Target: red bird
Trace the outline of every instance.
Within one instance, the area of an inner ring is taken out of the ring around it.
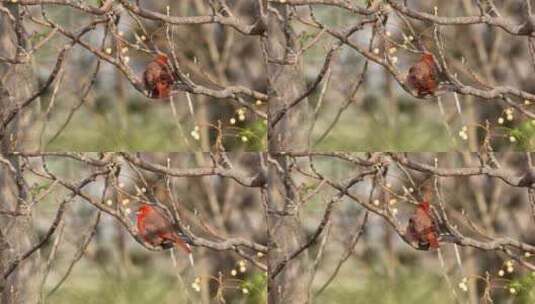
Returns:
[[[406,231],[406,237],[411,244],[417,245],[418,249],[426,250],[439,248],[439,244],[438,237],[439,239],[438,226],[433,215],[428,201],[424,201],[417,206],[414,214],[410,218]]]
[[[171,92],[171,89],[174,83],[174,78],[169,66],[168,59],[167,55],[163,54],[159,54],[154,60],[147,65],[143,75],[143,79],[145,87],[148,93],[151,98],[160,99],[164,99],[168,98]]]
[[[181,232],[179,227],[172,221],[162,208],[153,205],[143,204],[138,209],[136,222],[137,224],[138,233],[143,239],[145,241],[153,246],[168,249],[177,246],[181,247],[190,256],[190,260],[192,261],[191,250],[191,239]]]
[[[437,88],[439,84],[439,72],[435,62],[432,53],[424,52],[421,57],[419,61],[412,66],[409,70],[407,77],[407,83],[411,88],[416,90],[419,97],[423,97],[427,95],[433,95]]]

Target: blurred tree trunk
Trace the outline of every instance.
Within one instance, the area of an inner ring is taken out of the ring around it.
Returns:
[[[305,243],[305,234],[298,215],[297,200],[297,194],[290,181],[290,173],[286,158],[273,154],[280,167],[270,166],[269,216],[268,223],[269,254],[268,271],[270,278],[268,282],[268,303],[283,303],[288,304],[309,302],[308,295],[309,272],[306,266],[310,264],[306,251],[290,261],[286,265],[275,277],[270,277],[273,270],[290,255]],[[274,5],[284,20],[280,21],[272,12],[269,16],[268,31],[265,47],[267,50],[268,61],[269,102],[269,122],[280,111],[305,91],[306,87],[302,62],[293,62],[293,55],[297,50],[296,37],[289,23],[287,7]],[[308,100],[304,99],[289,111],[274,127],[268,130],[269,152],[275,152],[306,149],[308,125],[311,121],[312,113]]]
[[[5,278],[3,276],[13,261],[26,252],[36,241],[31,215],[17,216],[0,216],[0,303],[7,304],[17,304],[19,303],[30,304],[38,302],[40,276],[42,276],[42,270],[39,263],[39,252],[37,252],[19,264],[18,267]],[[5,166],[0,167],[0,204],[2,209],[22,213],[30,207],[26,207],[27,191],[24,185],[18,184],[16,180],[21,180],[22,173],[18,161],[14,158],[10,158],[2,156],[15,170],[15,172],[8,171]]]
[[[39,258],[38,252],[25,260],[5,279],[3,275],[14,260],[28,250],[35,241],[34,231],[31,216],[12,216],[0,215],[0,279],[0,302],[4,304],[27,303],[37,303],[39,292],[38,288],[42,271],[37,262]],[[24,213],[27,208],[27,187],[21,180],[22,172],[16,157],[6,156],[6,152],[22,149],[25,144],[26,133],[24,131],[29,125],[30,115],[18,115],[6,129],[0,128],[2,134],[1,151],[2,162],[0,166],[0,203],[1,209]],[[35,90],[35,80],[30,63],[18,64],[8,64],[0,61],[0,117],[4,118],[7,111],[15,107],[15,103],[28,98]],[[0,13],[0,56],[11,59],[19,58],[17,48],[23,51],[28,45],[23,27],[18,21],[19,13],[17,5],[6,5],[17,21],[13,22],[4,13]]]
[[[298,215],[297,200],[295,189],[292,188],[288,175],[277,175],[277,168],[270,167],[270,182],[269,203],[268,235],[269,245],[268,276],[269,276],[268,287],[268,303],[286,303],[290,304],[299,303],[309,303],[308,283],[310,283],[310,272],[307,268],[311,264],[306,250],[298,256],[287,263],[283,269],[275,277],[271,277],[271,275],[278,265],[298,249],[306,242],[304,230]],[[284,159],[279,159],[280,166],[285,169],[285,174],[289,174],[286,163]]]
[[[0,117],[3,122],[7,112],[15,108],[23,101],[29,98],[37,89],[36,80],[32,67],[31,62],[15,64],[0,61]],[[24,59],[25,55],[25,50],[28,46],[27,36],[22,24],[17,21],[13,22],[3,13],[0,12],[0,57],[11,59]],[[0,124],[0,133],[2,140],[2,147],[4,150],[15,151],[25,149],[36,149],[39,141],[34,139],[33,147],[29,145],[29,132],[25,132],[30,125],[31,116],[29,111],[24,111],[24,114],[16,116],[5,130]],[[14,5],[7,5],[8,9],[15,18],[19,15],[18,6]],[[0,7],[4,6],[0,3]]]
[[[285,21],[281,23],[272,12],[269,18],[267,43],[268,63],[269,107],[269,117],[270,125],[274,115],[286,107],[306,91],[305,77],[303,67],[302,56],[298,56],[299,60],[295,61],[295,55],[298,51],[297,38],[288,20],[287,5],[278,6],[274,5]],[[307,135],[312,119],[312,110],[307,97],[296,105],[289,109],[286,114],[274,127],[269,129],[268,137],[269,141],[269,151],[304,151],[307,147]]]

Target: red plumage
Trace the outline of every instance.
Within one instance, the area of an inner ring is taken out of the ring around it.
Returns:
[[[407,77],[407,83],[411,88],[416,90],[416,92],[419,97],[423,97],[427,95],[433,95],[437,88],[439,84],[439,74],[438,69],[431,53],[423,53],[418,62],[413,65],[409,70]]]
[[[151,98],[160,99],[165,99],[169,97],[175,80],[172,73],[168,63],[168,57],[164,54],[159,54],[154,60],[147,65],[145,70],[143,74],[143,79],[145,87],[148,93]]]
[[[191,254],[191,249],[190,245],[191,241],[187,236],[181,233],[179,229],[161,208],[156,206],[146,204],[142,204],[138,210],[136,223],[139,235],[148,243],[154,246],[166,249],[176,246],[180,247],[189,254]]]
[[[406,231],[406,237],[411,243],[417,245],[419,249],[426,250],[430,248],[434,249],[439,248],[439,233],[437,230],[438,226],[433,215],[428,201],[424,201],[419,204],[410,219]]]

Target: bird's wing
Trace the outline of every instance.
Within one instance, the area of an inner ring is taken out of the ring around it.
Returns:
[[[427,77],[428,77],[429,73],[427,70],[427,66],[423,63],[419,62],[414,65],[410,68],[408,76],[411,82],[411,85],[415,87],[417,89],[419,89],[426,85],[424,82]]]
[[[409,242],[417,241],[417,233],[415,229],[415,224],[414,215],[412,215],[407,226],[405,234]]]
[[[172,84],[174,82],[174,78],[173,77],[170,73],[166,72],[160,75],[159,81],[162,82],[169,84]]]
[[[152,62],[147,65],[147,66],[144,73],[144,81],[146,86],[153,86],[157,80],[160,76],[161,70],[158,64]]]
[[[151,89],[154,85],[154,79],[149,70],[145,70],[143,74],[143,81],[146,89]]]
[[[168,220],[161,214],[154,210],[146,215],[144,220],[142,224],[145,232],[149,237],[153,237],[160,234],[170,230],[170,224]]]
[[[434,229],[434,224],[432,218],[423,210],[419,208],[416,211],[415,215],[416,217],[414,222],[415,226],[415,229],[418,234],[425,234],[428,230],[429,229]]]
[[[416,73],[418,79],[423,80],[427,79],[433,76],[432,68],[428,63],[424,62],[418,62],[415,66],[415,75]]]

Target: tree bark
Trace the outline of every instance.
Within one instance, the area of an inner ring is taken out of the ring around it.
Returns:
[[[43,273],[39,263],[39,250],[34,254],[20,263],[15,270],[5,277],[4,274],[13,262],[27,251],[36,241],[35,232],[31,216],[31,215],[12,216],[0,215],[0,272],[1,276],[0,281],[1,303],[6,304],[15,304],[22,303],[27,304],[38,303],[40,277]],[[0,204],[2,209],[22,213],[30,208],[26,206],[27,192],[25,186],[17,182],[22,180],[22,173],[19,165],[17,159],[1,156],[11,164],[15,171],[14,173],[4,167],[0,167]]]
[[[282,175],[277,176],[276,169],[272,167],[270,170],[269,214],[268,225],[269,255],[268,264],[268,303],[286,303],[290,304],[301,303],[309,303],[308,283],[310,282],[310,272],[308,268],[310,264],[308,254],[306,250],[298,256],[289,261],[285,262],[286,259],[306,242],[304,230],[299,215],[295,190],[290,185],[287,167],[285,161],[279,159],[279,163],[284,170]],[[283,269],[274,277],[272,275],[277,268],[281,263],[286,263]]]
[[[270,11],[268,21],[268,36],[265,40],[268,59],[269,115],[268,126],[281,110],[287,108],[287,112],[277,124],[272,127],[268,128],[268,150],[280,166],[271,165],[269,177],[269,201],[268,238],[269,242],[268,281],[268,303],[308,303],[308,286],[310,274],[307,270],[309,259],[306,251],[297,257],[288,262],[276,276],[272,277],[273,271],[289,256],[305,242],[305,233],[299,218],[296,189],[292,188],[290,180],[290,172],[285,156],[277,156],[276,152],[287,151],[306,150],[308,125],[311,121],[311,110],[307,99],[303,100],[295,106],[288,109],[288,105],[304,92],[306,88],[301,59],[293,63],[297,46],[296,38],[288,19],[287,5],[278,6],[274,5],[284,21],[279,20],[277,16]]]
[[[38,288],[42,272],[37,262],[39,258],[38,252],[26,259],[12,272],[7,277],[3,275],[16,258],[20,257],[35,241],[34,227],[30,215],[16,216],[0,215],[0,275],[0,302],[4,304],[30,303],[37,303],[39,294]],[[0,127],[0,133],[4,134],[0,149],[0,156],[3,160],[0,164],[0,209],[24,213],[26,209],[28,188],[22,181],[22,170],[16,157],[6,156],[6,152],[20,150],[27,146],[25,138],[29,136],[25,131],[30,122],[30,114],[16,116],[6,129]],[[30,63],[10,64],[0,61],[0,118],[5,117],[7,111],[16,107],[17,103],[28,98],[36,90],[35,80]],[[0,13],[0,56],[6,58],[20,60],[28,44],[23,26],[20,20],[18,5],[11,5],[6,6],[15,18],[14,22],[4,13]]]
[[[288,105],[306,91],[302,59],[303,56],[295,56],[297,52],[297,38],[288,20],[288,8],[284,5],[276,7],[279,14],[284,18],[284,23],[271,13],[268,24],[268,35],[266,48],[269,62],[268,62],[269,112],[269,127],[272,121],[281,110],[287,109],[286,114],[274,126],[269,128],[268,138],[269,146],[268,150],[276,152],[283,151],[304,151],[307,147],[307,134],[312,119],[312,110],[307,97],[292,107]]]

